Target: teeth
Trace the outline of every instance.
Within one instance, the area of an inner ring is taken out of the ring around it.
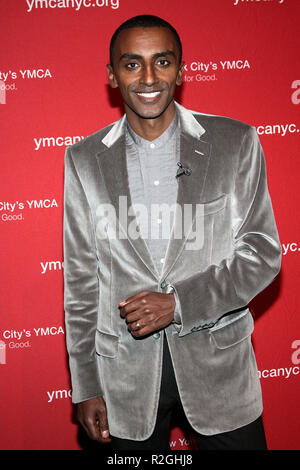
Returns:
[[[160,92],[158,91],[159,92],[145,93],[137,93],[138,95],[148,98],[153,98],[159,95]]]

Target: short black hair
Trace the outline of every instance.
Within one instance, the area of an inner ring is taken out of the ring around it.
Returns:
[[[121,31],[128,29],[140,27],[143,28],[159,27],[163,27],[167,28],[171,31],[175,38],[179,51],[179,63],[181,63],[182,55],[182,44],[179,36],[177,32],[173,26],[162,18],[152,15],[138,15],[127,20],[119,26],[113,35],[111,39],[109,53],[110,51],[110,63],[113,67],[113,60],[115,45],[117,38]]]

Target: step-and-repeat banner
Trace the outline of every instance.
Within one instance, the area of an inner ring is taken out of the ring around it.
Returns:
[[[299,0],[163,0],[0,0],[1,39],[0,92],[1,130],[0,194],[1,261],[0,304],[1,444],[1,449],[81,449],[93,446],[78,427],[71,399],[71,390],[66,349],[63,303],[63,261],[62,236],[64,153],[66,147],[118,119],[123,112],[120,97],[109,89],[106,72],[110,37],[115,29],[129,17],[147,13],[161,16],[173,24],[182,38],[185,64],[184,82],[176,97],[185,107],[205,113],[228,116],[248,123],[256,127],[265,152],[269,186],[281,241],[283,257],[281,273],[251,304],[256,324],[253,340],[264,398],[264,421],[269,449],[300,449],[299,419],[300,343],[299,318],[300,224],[298,214],[299,199],[300,71]],[[171,449],[190,449],[193,443],[190,436],[179,422],[174,422],[170,436]]]

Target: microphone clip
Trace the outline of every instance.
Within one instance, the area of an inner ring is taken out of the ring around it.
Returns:
[[[176,178],[181,177],[179,176],[185,175],[189,176],[191,174],[192,170],[190,168],[186,168],[181,164],[183,163],[179,162],[177,164],[179,167],[177,171]]]

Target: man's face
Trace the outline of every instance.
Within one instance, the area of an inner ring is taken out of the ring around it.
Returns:
[[[165,113],[173,99],[176,85],[182,84],[183,63],[179,64],[179,52],[175,37],[169,29],[164,27],[156,27],[142,28],[138,27],[121,31],[117,39],[115,46],[113,67],[107,66],[110,85],[114,88],[119,87],[125,104],[125,112],[145,119],[156,119]]]

